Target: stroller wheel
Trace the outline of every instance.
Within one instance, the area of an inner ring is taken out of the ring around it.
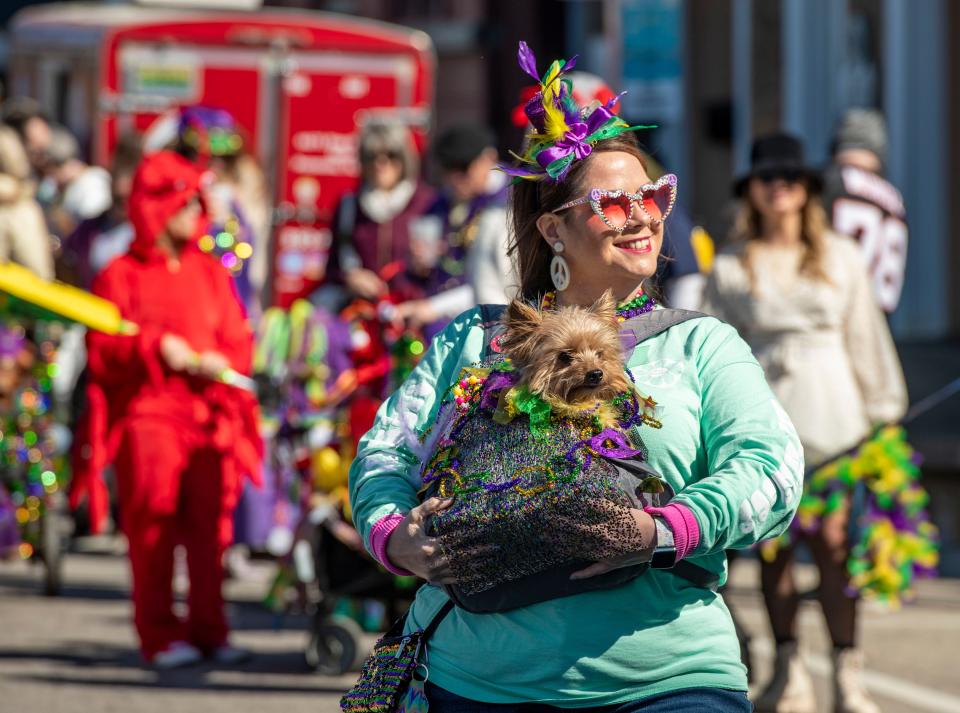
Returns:
[[[323,620],[315,627],[305,652],[305,661],[310,668],[324,675],[340,675],[349,671],[357,660],[358,649],[362,636],[362,630],[356,622],[347,617],[336,615]]]

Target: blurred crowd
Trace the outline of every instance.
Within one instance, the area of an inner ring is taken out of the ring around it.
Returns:
[[[236,295],[255,334],[253,362],[265,454],[258,485],[245,484],[236,504],[234,542],[226,558],[231,571],[243,573],[250,553],[268,553],[286,563],[267,599],[276,608],[304,603],[303,575],[294,574],[292,553],[310,517],[322,512],[328,534],[362,558],[362,544],[350,525],[345,477],[359,438],[369,429],[381,400],[410,372],[429,342],[451,318],[477,304],[507,302],[518,282],[508,250],[507,177],[498,170],[498,136],[480,124],[458,124],[431,137],[421,150],[408,125],[377,119],[363,126],[357,139],[357,189],[339,197],[331,222],[332,239],[323,285],[285,310],[271,305],[271,234],[273,214],[269,181],[248,147],[248,137],[229,112],[214,107],[189,106],[164,114],[146,132],[121,135],[108,167],[89,165],[75,135],[50,120],[37,102],[23,97],[7,99],[0,110],[0,261],[19,263],[39,276],[103,294],[96,279],[112,261],[130,251],[136,235],[129,204],[136,173],[145,156],[171,150],[201,170],[204,225],[196,245],[229,272]],[[6,469],[0,494],[0,545],[5,553],[46,561],[49,569],[59,567],[44,529],[50,513],[63,510],[73,471],[89,471],[93,450],[89,421],[100,418],[91,404],[86,329],[51,315],[7,303],[0,325],[0,408]],[[695,308],[711,255],[710,239],[680,210],[668,226],[660,284],[673,304]],[[105,470],[108,493],[81,498],[66,530],[81,535],[120,527],[114,468]],[[585,74],[578,82],[583,103],[606,101],[609,88]],[[382,606],[341,603],[372,629],[382,624]],[[100,522],[101,499],[109,500],[109,520]],[[653,179],[665,171],[650,157]],[[48,573],[48,588],[55,588],[59,573]]]
[[[0,259],[22,264],[44,279],[56,279],[90,290],[103,267],[127,251],[135,234],[127,213],[133,175],[144,154],[170,148],[206,171],[203,195],[208,225],[198,243],[201,250],[216,257],[230,273],[249,320],[258,331],[257,371],[270,386],[262,394],[268,421],[277,414],[269,406],[290,410],[326,411],[330,400],[320,394],[334,388],[335,398],[372,394],[365,407],[368,418],[386,389],[396,384],[404,358],[411,366],[426,343],[452,317],[478,303],[504,303],[517,281],[507,249],[506,177],[494,169],[499,159],[495,134],[481,125],[457,125],[438,135],[422,156],[409,129],[399,123],[373,122],[363,128],[358,143],[358,189],[340,198],[331,225],[333,238],[324,285],[292,310],[270,309],[270,191],[259,163],[246,149],[245,135],[229,112],[206,106],[187,107],[161,119],[144,135],[122,135],[108,168],[87,164],[77,139],[65,128],[50,122],[38,104],[26,97],[6,100],[0,134]],[[669,228],[662,285],[674,303],[693,308],[709,255],[690,220],[679,212]],[[85,359],[81,327],[59,327],[53,388],[65,423],[73,423],[83,410],[82,381]],[[333,337],[326,349],[339,350],[352,369],[329,369],[336,357],[299,354],[303,345],[278,344],[276,338],[307,313]],[[291,378],[290,371],[305,371],[298,358],[319,363],[328,375]],[[430,161],[440,185],[425,183],[423,161]],[[286,393],[301,381],[310,385],[301,399]],[[31,326],[9,319],[7,329],[20,335]],[[370,419],[354,416],[356,429]],[[651,171],[662,172],[651,158]]]
[[[381,401],[410,373],[431,340],[451,318],[477,304],[508,302],[518,282],[508,250],[507,177],[497,170],[499,141],[486,126],[455,125],[432,137],[426,151],[420,151],[407,125],[375,120],[360,128],[357,189],[340,197],[331,222],[332,242],[323,285],[285,310],[271,305],[271,234],[273,211],[269,182],[233,116],[215,107],[189,106],[167,115],[145,134],[123,135],[109,167],[89,165],[77,140],[68,130],[51,122],[36,101],[14,97],[0,106],[0,261],[20,263],[44,279],[58,279],[90,291],[107,264],[128,252],[136,234],[127,210],[135,174],[145,155],[170,150],[201,170],[204,225],[196,245],[229,272],[236,297],[254,332],[253,373],[260,406],[259,428],[265,452],[259,488],[248,484],[238,498],[229,567],[242,574],[246,552],[268,552],[284,563],[266,601],[280,610],[302,602],[320,577],[296,557],[297,548],[320,523],[331,540],[363,559],[363,545],[351,526],[345,476],[360,437],[370,428]],[[0,489],[0,550],[30,558],[43,545],[42,534],[30,530],[68,486],[71,459],[84,458],[82,442],[71,444],[70,430],[86,413],[84,328],[12,308],[7,301],[0,324],[0,460],[5,469]],[[820,220],[860,240],[873,295],[862,294],[892,312],[899,298],[906,252],[906,221],[899,192],[882,177],[887,144],[882,117],[869,110],[854,110],[836,132],[832,163],[823,173],[810,171],[794,144],[767,145],[769,166],[757,155],[752,178],[767,186],[803,184],[823,198],[817,211],[803,207],[805,232]],[[714,259],[714,240],[679,206],[665,226],[662,266],[653,289],[668,306],[699,310]],[[734,323],[758,317],[744,301],[724,303],[722,274],[710,286],[706,304]],[[370,629],[383,626],[383,608],[362,598],[337,604]],[[760,213],[744,211],[732,231],[745,241],[763,229]],[[609,89],[575,77],[575,85],[593,93],[577,97],[579,105],[607,102]],[[752,265],[770,275],[798,268],[762,262],[776,259],[756,252]],[[760,359],[785,359],[773,344],[758,346]],[[654,181],[666,170],[647,156],[647,172]],[[77,532],[97,528],[79,513]],[[832,454],[826,445],[815,460]]]

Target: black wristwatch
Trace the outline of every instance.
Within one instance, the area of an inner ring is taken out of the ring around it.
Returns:
[[[677,554],[673,532],[667,523],[660,517],[654,516],[656,531],[656,535],[655,548],[650,563],[651,567],[657,569],[668,569],[673,567],[676,563],[676,558]]]

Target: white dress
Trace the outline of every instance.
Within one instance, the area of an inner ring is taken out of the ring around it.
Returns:
[[[753,257],[756,285],[752,285],[748,271],[741,258],[742,246],[719,254],[705,290],[703,310],[732,324],[752,348],[772,388],[797,429],[808,466],[816,466],[851,447],[867,435],[875,424],[900,420],[907,408],[907,395],[901,365],[884,316],[874,300],[868,276],[855,242],[830,232],[827,238],[825,266],[830,282],[799,275],[801,248],[759,245]]]

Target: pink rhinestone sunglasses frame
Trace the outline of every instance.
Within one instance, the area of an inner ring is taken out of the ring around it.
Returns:
[[[608,227],[617,232],[623,232],[633,213],[635,204],[652,221],[656,222],[665,220],[672,210],[676,201],[678,180],[675,174],[665,174],[655,182],[643,185],[634,193],[629,193],[620,189],[612,190],[593,188],[586,196],[567,202],[551,212],[556,213],[582,204],[589,203],[592,209]],[[601,203],[603,198],[617,198],[624,196],[630,199],[629,206],[629,212],[622,226],[613,225],[603,211]],[[643,204],[643,199],[659,191],[665,187],[669,187],[670,195],[667,207],[659,218],[652,217]]]

